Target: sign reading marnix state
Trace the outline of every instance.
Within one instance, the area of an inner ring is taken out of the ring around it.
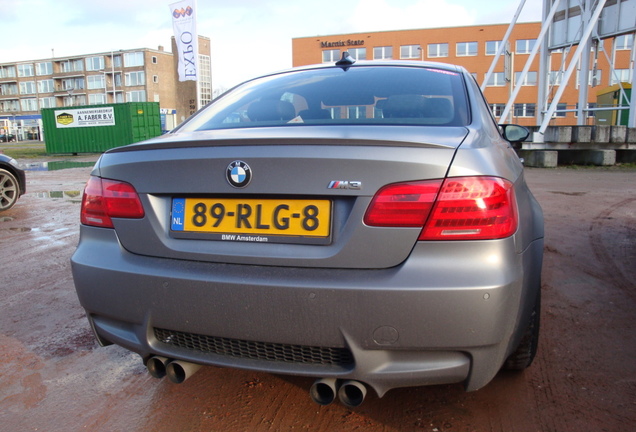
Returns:
[[[55,122],[57,128],[82,127],[109,126],[115,126],[115,116],[113,107],[102,107],[100,108],[72,109],[58,110],[55,111]]]

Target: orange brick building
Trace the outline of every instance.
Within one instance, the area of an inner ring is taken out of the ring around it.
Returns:
[[[478,83],[482,84],[509,25],[508,24],[358,33],[297,38],[292,39],[292,54],[293,66],[332,62],[338,60],[343,51],[347,51],[358,60],[400,59],[434,61],[461,65],[474,75]],[[519,79],[541,30],[541,22],[516,24],[510,37],[508,49],[510,54],[507,60],[501,56],[484,92],[497,118],[501,115],[512,92],[515,81]],[[597,93],[618,82],[632,82],[630,61],[634,43],[634,34],[628,34],[599,42],[599,48],[591,54],[588,107],[596,107]],[[537,124],[539,54],[533,60],[530,70],[516,99],[508,121],[528,126]],[[567,67],[576,47],[553,52],[550,57],[550,83],[548,104],[560,84],[563,72]],[[561,99],[558,109],[576,109],[578,101],[578,74],[573,74]],[[551,125],[570,125],[578,123],[574,112],[558,112],[553,118]],[[588,113],[587,124],[594,124],[594,113]],[[511,66],[507,69],[513,73],[506,74],[505,62]],[[608,59],[613,60],[614,68],[610,66]]]

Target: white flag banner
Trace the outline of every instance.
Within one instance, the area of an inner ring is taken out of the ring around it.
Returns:
[[[196,25],[196,0],[183,0],[170,5],[174,33],[176,42],[178,59],[178,69],[179,81],[197,80],[198,68],[198,39]]]

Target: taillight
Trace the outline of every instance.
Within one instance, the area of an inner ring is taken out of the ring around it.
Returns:
[[[418,240],[453,240],[496,239],[508,237],[516,231],[518,222],[515,196],[512,183],[504,179],[495,177],[463,177],[459,178],[447,178],[442,187],[429,219]]]
[[[423,227],[442,183],[442,179],[425,181],[391,184],[382,188],[377,192],[369,206],[364,218],[364,223],[370,226],[397,227]]]
[[[141,202],[137,193],[133,186],[127,183],[118,181],[99,178],[92,176],[88,181],[85,188],[82,201],[81,214],[81,223],[87,225],[100,227],[113,228],[111,217],[120,218],[143,218],[145,214]]]
[[[364,223],[369,226],[396,227],[424,227],[418,240],[450,240],[495,239],[507,237],[513,234],[517,228],[517,217],[516,204],[512,183],[504,179],[493,177],[460,177],[443,180],[435,180],[401,183],[385,186],[376,193],[364,217]]]

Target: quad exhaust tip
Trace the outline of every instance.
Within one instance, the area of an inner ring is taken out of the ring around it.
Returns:
[[[343,382],[338,391],[338,396],[341,403],[348,407],[353,408],[360,406],[364,401],[367,391],[366,386],[362,383],[357,381],[351,380]]]
[[[324,406],[331,404],[335,400],[338,390],[338,381],[334,378],[322,378],[324,379],[319,379],[314,382],[310,389],[310,396],[314,402]]]
[[[325,406],[331,404],[337,397],[343,405],[352,408],[360,406],[364,402],[367,391],[366,385],[361,382],[353,380],[340,381],[334,378],[323,378],[315,381],[312,385],[309,392],[312,400],[318,404]],[[178,384],[182,383],[197,372],[202,365],[179,360],[174,360],[160,356],[153,356],[147,360],[146,367],[149,373],[152,377],[160,379],[167,376],[172,382]]]
[[[166,376],[166,367],[169,361],[169,359],[165,357],[158,356],[154,356],[149,359],[146,363],[146,367],[149,373],[152,377],[160,379]]]
[[[152,356],[146,363],[146,367],[150,375],[155,378],[162,378],[166,376],[173,382],[178,384],[182,383],[198,371],[201,365],[178,360],[172,360],[165,357],[157,356]]]
[[[315,381],[311,387],[309,393],[313,401],[324,406],[331,404],[337,396],[342,404],[348,407],[353,408],[360,406],[363,402],[366,396],[367,391],[366,387],[363,383],[353,380],[341,381],[334,378],[323,378]]]

